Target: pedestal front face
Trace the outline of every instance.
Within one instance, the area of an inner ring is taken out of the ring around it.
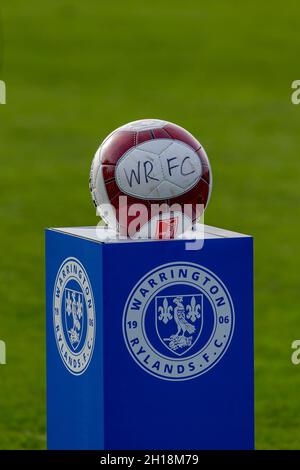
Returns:
[[[48,440],[50,448],[158,449],[250,449],[254,447],[253,386],[253,297],[252,238],[243,236],[217,236],[217,229],[200,250],[187,250],[185,241],[101,243],[53,231],[48,231],[47,256],[50,261],[47,266],[48,410]],[[65,258],[72,260],[68,271],[75,270],[74,259],[78,261],[77,269],[83,273],[80,281],[73,273],[66,273]],[[56,434],[62,420],[65,424],[64,433]],[[52,292],[61,289],[56,297]]]
[[[101,280],[102,246],[90,241],[49,230],[46,234],[46,260],[47,352],[47,431],[48,449],[101,449],[104,445],[104,435],[103,416],[104,410],[102,316],[102,284]]]

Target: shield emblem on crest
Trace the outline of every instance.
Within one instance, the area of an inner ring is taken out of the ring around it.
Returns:
[[[155,299],[155,315],[156,331],[159,338],[166,348],[176,355],[181,356],[191,349],[201,335],[203,324],[203,294],[157,296]]]
[[[65,323],[68,337],[70,345],[74,352],[76,351],[81,341],[83,330],[84,306],[84,301],[82,292],[77,291],[73,289],[65,288]]]

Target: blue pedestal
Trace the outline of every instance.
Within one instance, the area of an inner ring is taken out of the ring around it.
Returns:
[[[94,228],[49,229],[46,233],[47,332],[47,403],[48,449],[252,449],[254,445],[253,341],[253,264],[252,237],[205,226],[204,246],[199,250],[186,250],[186,240],[162,241],[100,241]]]

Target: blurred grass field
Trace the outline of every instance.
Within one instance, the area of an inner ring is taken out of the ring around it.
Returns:
[[[300,369],[290,363],[291,341],[300,337],[299,243],[300,161],[300,107],[290,104],[291,82],[299,78],[299,1],[240,1],[125,1],[104,2],[93,0],[87,2],[59,0],[38,1],[4,0],[0,8],[4,42],[0,78],[7,83],[7,105],[0,105],[0,250],[0,338],[7,342],[7,366],[0,366],[0,449],[45,449],[45,398],[44,228],[48,226],[89,225],[97,223],[88,188],[88,173],[94,151],[109,131],[126,122],[146,117],[157,117],[181,124],[195,134],[206,148],[213,168],[214,184],[211,201],[206,214],[206,223],[251,234],[255,236],[256,334],[256,448],[281,449],[300,448],[300,402],[298,397],[300,386]]]

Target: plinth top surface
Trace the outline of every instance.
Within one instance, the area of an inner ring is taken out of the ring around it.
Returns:
[[[187,232],[180,237],[173,240],[134,239],[123,237],[117,237],[114,231],[104,226],[93,226],[71,227],[51,228],[51,230],[101,243],[142,243],[163,241],[172,242],[180,240],[211,239],[223,239],[251,237],[247,235],[207,225],[197,224],[196,230]]]

